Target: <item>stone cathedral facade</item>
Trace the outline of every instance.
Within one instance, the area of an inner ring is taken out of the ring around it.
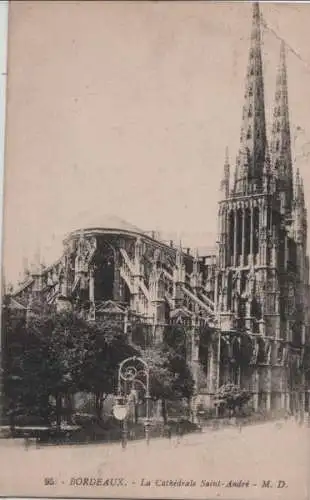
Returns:
[[[148,342],[160,342],[166,325],[175,324],[183,326],[188,338],[188,361],[192,369],[196,385],[196,393],[206,405],[212,406],[216,390],[224,383],[232,382],[252,391],[254,407],[268,410],[283,408],[308,408],[309,402],[304,366],[305,353],[309,344],[309,263],[306,251],[307,241],[307,215],[302,177],[293,168],[291,151],[287,73],[284,44],[280,47],[271,137],[267,137],[266,129],[259,5],[253,4],[252,28],[246,80],[239,151],[236,164],[232,170],[227,155],[220,189],[218,250],[215,255],[200,255],[158,238],[114,217],[103,219],[100,223],[74,231],[65,239],[63,252],[58,261],[45,268],[37,266],[20,287],[9,295],[9,308],[25,316],[33,311],[36,296],[60,309],[74,309],[91,321],[107,316],[118,317],[133,342],[134,325],[141,324],[146,327]]]

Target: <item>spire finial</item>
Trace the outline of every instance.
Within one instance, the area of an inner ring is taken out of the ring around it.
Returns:
[[[252,10],[252,18],[253,22],[252,29],[252,35],[253,37],[254,28],[253,30],[254,26],[256,29],[259,25],[260,21],[260,14],[259,3],[258,1],[254,1],[253,3]]]
[[[220,186],[220,190],[222,194],[225,198],[228,198],[230,190],[230,167],[229,158],[228,147],[226,147],[225,150],[224,171],[223,177]]]
[[[294,203],[295,207],[297,207],[301,208],[305,211],[305,207],[304,188],[303,179],[300,173],[299,168],[298,169],[297,167],[294,181]]]
[[[243,109],[239,156],[240,160],[236,168],[236,178],[235,193],[245,194],[249,189],[249,184],[257,185],[258,189],[261,185],[265,158],[266,134],[264,93],[263,70],[261,48],[261,37],[260,14],[258,1],[253,3],[252,22],[251,39],[245,89],[245,93]]]
[[[301,200],[304,206],[305,199],[304,194],[304,185],[303,178],[304,177],[300,176],[300,192]]]
[[[282,38],[280,45],[280,57],[281,63],[284,63],[285,65],[286,60],[285,62],[286,57],[285,50],[285,43],[283,39]]]
[[[278,182],[278,188],[285,198],[286,208],[289,213],[291,211],[293,199],[293,173],[292,168],[291,145],[290,124],[289,119],[288,96],[286,58],[286,50],[285,43],[282,39],[280,46],[280,54],[279,63],[276,80],[276,88],[272,132],[271,148],[272,160],[272,167],[276,175]]]
[[[228,146],[226,146],[225,151],[225,165],[229,165],[229,150]]]
[[[299,168],[297,167],[294,180],[294,195],[295,201],[299,201],[300,195],[300,175]]]

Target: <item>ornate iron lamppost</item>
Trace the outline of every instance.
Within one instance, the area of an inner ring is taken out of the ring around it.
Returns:
[[[113,415],[119,420],[123,422],[122,443],[123,448],[126,448],[127,444],[128,428],[128,421],[127,423],[130,400],[130,395],[134,394],[135,386],[137,383],[145,390],[146,408],[145,431],[146,442],[149,444],[150,430],[150,399],[149,376],[149,367],[145,360],[139,357],[134,356],[134,357],[127,358],[120,363],[118,373],[118,395],[116,399],[116,403],[113,408]],[[128,385],[130,387],[130,391],[128,395]]]

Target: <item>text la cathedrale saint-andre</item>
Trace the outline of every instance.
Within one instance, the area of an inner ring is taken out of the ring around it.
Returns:
[[[283,488],[287,487],[287,483],[283,480],[273,481],[265,479],[256,483],[251,482],[248,480],[230,480],[226,481],[216,480],[210,480],[202,479],[199,483],[195,480],[191,479],[151,479],[143,478],[138,481],[130,481],[130,483],[141,487],[191,487],[214,488],[221,488],[225,487],[232,488],[247,488],[251,487],[274,488]],[[127,486],[127,481],[123,478],[111,478],[104,481],[102,478],[79,477],[77,478],[71,478],[70,485],[75,486]]]

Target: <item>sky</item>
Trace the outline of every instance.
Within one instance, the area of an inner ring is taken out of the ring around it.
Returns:
[[[7,31],[8,5],[6,1],[2,1],[0,4],[0,201],[1,199],[0,208],[0,235],[2,230],[2,219],[3,215],[2,211],[3,207],[3,185],[4,163],[4,151],[5,109],[6,79],[7,47]],[[0,260],[1,262],[2,250],[2,246],[0,246]]]
[[[233,171],[238,150],[251,20],[250,3],[176,2],[84,2],[12,1],[9,20],[7,109],[5,167],[4,262],[6,280],[15,282],[27,258],[30,263],[38,251],[45,262],[49,263],[60,255],[62,237],[74,227],[100,225],[106,214],[114,214],[145,230],[158,230],[182,240],[184,246],[210,247],[215,245],[217,228],[217,206],[226,148],[228,146]],[[287,55],[290,113],[295,163],[305,178],[306,198],[310,200],[309,164],[310,152],[309,108],[310,100],[310,4],[271,4],[261,4],[261,12],[270,29],[263,28],[263,50],[267,120],[270,125],[280,44],[279,37],[285,39],[288,47]]]

